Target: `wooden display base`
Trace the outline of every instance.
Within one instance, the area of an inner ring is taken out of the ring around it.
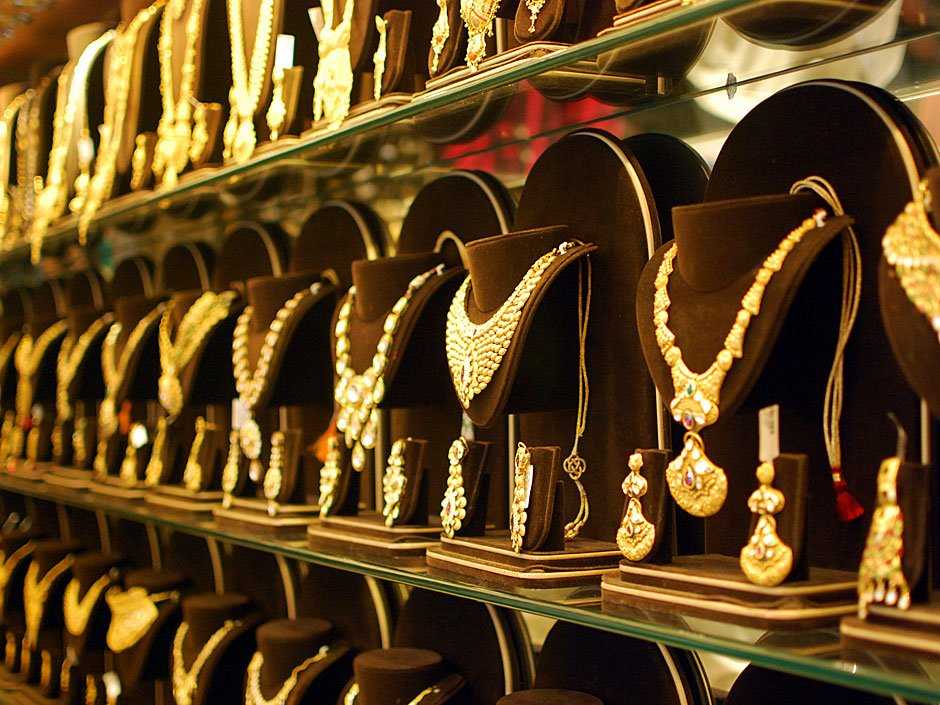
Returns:
[[[376,512],[368,512],[355,516],[333,516],[324,518],[309,526],[307,530],[308,541],[313,548],[332,550],[338,549],[364,559],[392,559],[397,563],[424,566],[426,550],[437,545],[441,531],[439,517],[433,517],[430,525],[406,525],[389,527],[385,526],[384,517]]]
[[[19,458],[8,461],[7,472],[17,478],[33,481],[42,481],[52,463],[46,462],[38,463],[25,459]]]
[[[333,128],[323,118],[302,133],[301,138],[308,138],[312,136],[326,134],[347,126],[355,124],[380,112],[388,111],[411,102],[413,95],[406,93],[392,93],[377,100],[368,101],[351,107],[346,117],[338,128]]]
[[[893,652],[900,650],[940,657],[940,603],[934,602],[921,605],[915,605],[906,611],[881,605],[870,605],[867,618],[863,619],[856,616],[847,617],[842,620],[840,628],[843,643],[847,645],[889,649]]]
[[[118,477],[113,476],[109,476],[104,480],[93,479],[88,488],[94,493],[121,499],[143,499],[150,489],[144,482],[138,482],[132,485],[126,483]]]
[[[426,90],[418,94],[424,98],[434,91],[450,86],[458,82],[479,80],[491,73],[504,68],[509,64],[542,57],[568,48],[571,44],[547,41],[539,41],[521,45],[511,50],[500,53],[485,59],[476,71],[471,71],[466,65],[454,68],[440,76],[429,80],[426,85]]]
[[[222,502],[223,492],[219,491],[204,491],[194,492],[182,486],[168,485],[159,485],[150,489],[146,496],[146,501],[155,505],[177,510],[189,512],[199,512],[210,513]]]
[[[45,483],[55,486],[75,490],[89,490],[93,479],[91,470],[54,465],[44,474],[43,479]]]
[[[602,582],[602,595],[605,609],[623,605],[709,617],[760,628],[803,628],[830,624],[855,610],[857,577],[853,572],[810,568],[810,579],[769,587],[754,585],[742,574],[736,557],[717,555],[679,556],[669,565],[635,564],[622,560],[619,572],[605,575]]]
[[[508,530],[489,531],[484,537],[448,538],[442,537],[439,546],[427,550],[427,564],[433,574],[455,575],[471,582],[495,587],[516,586],[532,588],[553,588],[577,586],[596,583],[601,576],[616,566],[621,554],[612,543],[582,538],[567,542],[563,551],[516,553],[511,550]]]
[[[255,498],[233,497],[229,507],[216,505],[213,509],[213,515],[219,524],[279,537],[295,537],[302,536],[305,529],[319,515],[319,506],[308,504],[299,505],[293,504],[278,505],[277,515],[271,516],[268,511],[269,504],[266,500]]]

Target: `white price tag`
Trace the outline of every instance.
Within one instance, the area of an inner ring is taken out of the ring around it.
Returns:
[[[322,30],[325,24],[325,20],[322,7],[316,7],[308,9],[308,15],[312,26],[316,36],[319,41]]]
[[[294,35],[282,34],[277,35],[274,69],[287,69],[292,67],[294,61],[295,39]]]
[[[779,405],[774,405],[761,409],[759,413],[759,462],[772,462],[780,453],[780,434]]]

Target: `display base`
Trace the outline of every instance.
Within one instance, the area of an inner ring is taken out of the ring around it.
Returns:
[[[615,611],[617,604],[721,619],[723,621],[761,628],[803,628],[831,624],[855,610],[857,577],[852,572],[810,568],[810,579],[769,587],[754,585],[742,574],[736,557],[717,555],[678,556],[671,565],[636,564],[622,561],[618,572],[605,575],[602,582],[603,608]]]
[[[43,480],[48,484],[59,487],[75,490],[89,490],[93,479],[91,470],[53,465],[49,469],[43,476]]]
[[[402,93],[392,93],[377,100],[373,100],[353,106],[343,121],[341,127],[345,127],[375,115],[379,112],[387,111],[409,103],[413,98],[412,94]],[[340,129],[331,127],[329,123],[322,119],[313,124],[310,128],[302,133],[302,138],[325,134]]]
[[[901,651],[940,656],[940,604],[935,602],[922,605],[915,605],[906,610],[876,605],[869,606],[868,615],[865,620],[853,615],[842,620],[840,628],[843,643],[852,646],[874,647],[889,649],[893,652]]]
[[[439,545],[427,550],[427,564],[432,574],[455,575],[465,580],[487,586],[503,587],[554,588],[577,586],[596,583],[599,577],[616,566],[621,555],[613,543],[583,538],[578,538],[566,543],[563,551],[515,553],[511,550],[508,530],[486,532],[486,536],[450,539],[442,537]]]
[[[454,68],[440,76],[429,80],[426,85],[426,90],[418,95],[424,97],[436,90],[444,88],[464,80],[476,80],[500,70],[506,69],[509,64],[545,56],[569,47],[569,44],[549,41],[541,41],[524,44],[508,51],[500,53],[484,60],[476,71],[471,71],[468,67],[464,66]]]
[[[213,515],[221,526],[230,526],[237,529],[247,529],[253,532],[279,537],[295,537],[302,536],[306,528],[319,515],[319,506],[310,504],[298,505],[287,504],[278,506],[277,514],[271,516],[268,512],[268,501],[256,498],[232,498],[231,505],[226,507],[217,505],[213,508]]]
[[[46,462],[38,463],[21,458],[9,460],[7,466],[7,472],[17,478],[33,481],[42,481],[52,463]]]
[[[149,489],[144,482],[140,482],[130,485],[126,483],[118,477],[110,476],[101,480],[93,479],[88,488],[94,493],[121,499],[143,499],[149,491]]]
[[[194,492],[181,486],[167,485],[161,485],[149,488],[146,498],[147,502],[155,505],[177,510],[189,512],[210,513],[221,503],[224,494],[220,491],[204,491]]]
[[[308,527],[307,534],[310,545],[314,548],[328,550],[341,550],[362,558],[392,559],[396,562],[412,565],[424,565],[426,550],[437,545],[441,530],[439,518],[434,517],[430,525],[406,525],[389,527],[385,526],[384,517],[374,511],[354,516],[333,516],[320,519]]]
[[[629,96],[641,96],[667,93],[671,88],[671,83],[667,79],[651,80],[631,74],[600,70],[595,61],[583,60],[570,65],[548,71],[528,79],[532,85],[544,95],[555,100],[574,100],[588,94],[603,98],[609,96],[622,100]]]

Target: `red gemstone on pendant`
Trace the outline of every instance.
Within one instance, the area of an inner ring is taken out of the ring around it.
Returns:
[[[695,421],[694,417],[692,413],[688,411],[682,413],[681,421],[682,425],[688,430],[690,430],[694,427]]]

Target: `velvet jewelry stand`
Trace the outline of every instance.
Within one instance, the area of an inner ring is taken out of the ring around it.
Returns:
[[[526,544],[521,554],[511,552],[506,532],[445,539],[427,554],[432,571],[457,572],[462,578],[490,583],[550,587],[593,582],[615,565],[620,555],[612,541],[623,510],[619,488],[626,450],[608,442],[610,437],[634,440],[653,448],[662,444],[655,389],[642,368],[634,329],[624,324],[623,308],[632,306],[633,285],[654,247],[672,231],[660,223],[660,212],[698,197],[703,190],[706,172],[700,159],[685,144],[658,134],[621,142],[605,133],[590,130],[571,134],[548,149],[530,171],[517,213],[515,234],[472,244],[467,251],[472,286],[468,298],[468,315],[478,322],[498,307],[535,260],[563,241],[576,239],[591,245],[572,248],[547,270],[527,303],[507,354],[487,388],[470,403],[467,413],[476,424],[489,425],[511,412],[518,415],[517,439],[540,451],[541,491],[532,497],[545,504],[530,505],[529,515],[539,515],[543,545]],[[593,292],[586,358],[592,392],[580,452],[588,468],[582,479],[591,505],[590,520],[576,540],[563,545],[558,538],[562,523],[577,512],[579,498],[559,468],[571,445],[575,423],[578,358],[577,310],[579,258],[591,250]],[[547,479],[554,471],[563,482],[560,493]],[[633,414],[622,414],[624,399],[632,400]]]
[[[152,262],[146,259],[135,257],[124,260],[117,266],[111,285],[115,322],[121,326],[115,345],[114,356],[117,365],[126,355],[126,367],[122,378],[103,403],[112,405],[118,417],[117,428],[109,436],[101,424],[102,412],[99,405],[99,422],[93,479],[90,489],[94,492],[123,499],[140,499],[146,491],[143,481],[152,442],[149,438],[138,448],[138,438],[131,443],[130,432],[135,423],[139,423],[149,430],[152,426],[159,371],[159,360],[157,346],[157,329],[162,309],[162,297],[158,297]],[[138,329],[133,348],[127,347],[134,329]]]
[[[53,447],[54,463],[44,478],[47,483],[72,489],[88,489],[92,476],[91,468],[96,447],[97,408],[104,395],[104,385],[101,367],[101,345],[113,321],[106,284],[98,273],[90,269],[72,276],[67,288],[69,330],[67,335],[75,346],[83,334],[93,326],[97,326],[94,336],[89,339],[80,359],[75,362],[77,367],[65,393],[67,400],[64,410],[57,407],[56,427],[53,432]],[[57,374],[57,387],[63,385]]]
[[[285,454],[279,491],[272,500],[265,496],[263,473],[252,478],[248,458],[229,441],[229,462],[234,451],[237,464],[237,477],[222,506],[214,509],[215,518],[223,522],[273,534],[293,534],[304,529],[319,510],[318,460],[313,454],[318,440],[329,428],[332,411],[332,367],[330,353],[330,327],[336,303],[351,281],[350,265],[355,259],[377,256],[384,248],[385,230],[375,213],[360,204],[336,201],[325,204],[309,218],[292,247],[290,274],[252,278],[247,285],[248,303],[252,308],[248,340],[249,369],[253,372],[271,322],[285,302],[299,292],[319,282],[319,292],[303,301],[285,323],[269,364],[268,382],[257,404],[254,417],[263,435],[260,468],[267,468],[270,458],[270,435],[277,430],[285,434]]]
[[[19,477],[32,480],[41,480],[47,468],[47,463],[52,460],[52,436],[55,414],[56,378],[56,361],[66,332],[63,327],[53,338],[39,360],[32,360],[36,367],[30,377],[18,376],[17,398],[21,388],[30,389],[28,409],[17,409],[17,428],[13,435],[13,457],[8,462],[8,468]],[[35,344],[43,333],[62,319],[65,307],[65,295],[60,280],[50,280],[33,289],[30,309],[27,315],[26,329]]]
[[[401,494],[398,515],[386,526],[383,500],[374,504],[380,511],[359,513],[352,496],[359,494],[349,483],[356,481],[347,462],[339,509],[310,529],[311,541],[334,547],[343,546],[363,555],[423,563],[425,549],[434,544],[441,527],[433,513],[445,486],[448,447],[459,434],[461,425],[447,379],[446,365],[436,332],[442,327],[446,305],[456,286],[449,271],[440,278],[448,281],[429,281],[417,294],[396,337],[392,362],[385,378],[389,408],[387,415],[389,435],[378,463],[384,476],[384,462],[393,440],[401,439],[405,445],[404,462],[405,485]],[[494,232],[506,232],[513,211],[509,195],[497,180],[482,172],[458,171],[429,183],[415,197],[404,220],[398,240],[399,257],[355,265],[353,272],[357,282],[357,311],[368,310],[369,322],[356,315],[351,323],[354,358],[359,343],[358,370],[368,363],[388,310],[406,288],[409,280],[440,261],[456,261],[464,244]],[[505,447],[505,433],[500,429],[482,433],[479,440]],[[407,391],[420,388],[438,390],[416,395]],[[499,453],[490,453],[490,460],[499,459]],[[485,500],[481,520],[486,521]],[[425,346],[433,352],[420,352]]]
[[[5,292],[0,301],[3,315],[0,319],[0,335],[3,341],[0,345],[0,412],[2,412],[2,427],[0,427],[0,467],[5,468],[11,451],[11,446],[16,424],[16,389],[18,381],[18,375],[14,361],[14,352],[23,334],[27,312],[30,306],[29,291],[25,288],[18,288]]]

